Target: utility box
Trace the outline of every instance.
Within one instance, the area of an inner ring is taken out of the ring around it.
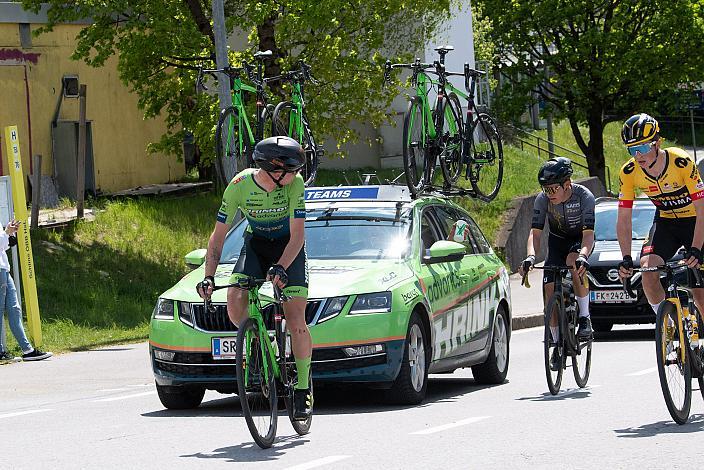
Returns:
[[[76,200],[79,125],[79,121],[58,121],[54,133],[54,176],[57,186],[57,191],[60,197],[67,197],[72,200]],[[92,124],[89,120],[86,124],[86,146],[85,173],[85,194],[96,195],[92,138]]]

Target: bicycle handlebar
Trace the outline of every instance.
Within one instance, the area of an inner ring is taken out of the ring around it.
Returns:
[[[224,289],[233,288],[244,290],[249,290],[258,288],[268,281],[267,279],[259,279],[252,277],[243,277],[238,280],[238,282],[217,286],[213,286],[213,292]],[[275,302],[280,303],[289,301],[292,298],[284,294],[282,289],[272,283]],[[210,306],[211,302],[210,298],[203,298],[204,308],[208,311],[212,311]]]
[[[632,268],[632,272],[649,272],[668,271],[670,272],[675,269],[685,267],[693,273],[696,282],[698,286],[702,286],[702,277],[701,268],[691,268],[686,265],[684,260],[680,260],[676,261],[669,261],[664,264],[648,267]],[[632,290],[631,281],[631,276],[622,279],[623,290],[632,297],[637,297],[636,292]],[[677,254],[682,254],[684,250],[680,250]]]

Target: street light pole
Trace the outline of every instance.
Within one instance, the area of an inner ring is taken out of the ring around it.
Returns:
[[[227,31],[225,25],[224,4],[223,0],[213,0],[212,4],[213,30],[215,43],[216,63],[218,69],[221,69],[229,65],[227,39]],[[232,98],[230,92],[230,79],[221,73],[218,78],[218,87],[219,107],[221,111],[228,108],[232,105]],[[223,176],[225,180],[225,184],[232,179],[237,172],[237,163],[233,157],[222,162],[222,167],[225,173]],[[223,132],[223,140],[228,136]]]

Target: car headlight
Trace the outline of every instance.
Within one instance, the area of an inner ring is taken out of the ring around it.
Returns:
[[[349,313],[350,314],[387,313],[391,311],[392,301],[392,297],[391,292],[385,291],[387,292],[382,292],[358,295],[353,304]]]
[[[341,297],[333,297],[328,299],[324,309],[318,318],[317,323],[321,323],[330,319],[336,316],[341,312],[345,305],[347,301],[348,297],[346,295]]]
[[[156,306],[153,313],[153,318],[161,320],[174,320],[174,301],[170,299],[159,298]]]
[[[185,302],[178,302],[178,312],[180,320],[184,323],[190,326],[193,326],[193,314],[192,307],[191,303]]]

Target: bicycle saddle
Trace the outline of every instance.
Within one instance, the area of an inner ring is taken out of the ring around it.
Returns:
[[[446,53],[455,49],[454,48],[452,45],[442,45],[444,46],[439,46],[434,49],[436,51],[440,53]]]

